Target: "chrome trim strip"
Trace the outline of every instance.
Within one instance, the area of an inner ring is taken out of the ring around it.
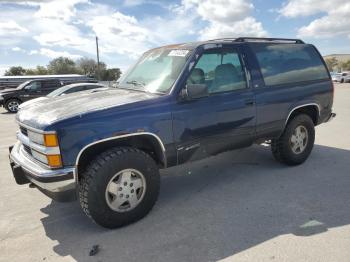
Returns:
[[[53,155],[60,154],[60,150],[58,146],[56,147],[48,147],[31,142],[29,138],[21,133],[22,132],[17,132],[17,139],[22,143],[25,145],[26,145],[38,152],[47,155]]]
[[[23,127],[31,131],[42,134],[56,134],[56,131],[45,131],[34,128],[22,123],[17,120],[15,121],[19,124],[18,125]]]
[[[99,140],[91,143],[82,148],[79,152],[77,157],[75,165],[77,169],[79,161],[80,158],[83,152],[88,148],[96,144],[98,144],[107,141],[119,139],[134,136],[144,135],[148,135],[152,136],[157,139],[158,142],[161,147],[163,155],[164,166],[166,169],[167,165],[166,150],[164,145],[161,139],[156,134],[148,132],[139,132],[137,133],[132,133],[124,135],[116,136]],[[77,174],[77,170],[76,171]]]
[[[290,117],[290,116],[296,109],[301,108],[303,107],[313,105],[311,106],[316,106],[318,110],[318,114],[320,117],[320,106],[316,103],[309,103],[301,105],[300,105],[293,108],[288,115],[288,116],[285,122],[285,127],[287,123]]]

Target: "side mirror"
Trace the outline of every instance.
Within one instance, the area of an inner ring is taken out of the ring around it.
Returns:
[[[209,95],[208,92],[208,88],[206,84],[187,84],[185,90],[184,88],[182,93],[181,93],[183,98],[190,100],[192,99],[196,99],[204,97],[206,97]]]

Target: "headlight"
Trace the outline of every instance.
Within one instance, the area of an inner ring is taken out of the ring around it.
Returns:
[[[59,147],[58,138],[56,133],[43,134],[29,130],[27,130],[27,134],[29,143],[24,140],[21,142],[26,144],[30,147],[32,156],[39,161],[47,165],[52,168],[57,168],[62,166],[62,162]]]
[[[57,168],[62,166],[61,156],[59,155],[45,155],[36,151],[37,150],[32,149],[31,152],[32,152],[32,156],[41,162],[53,168]]]
[[[30,140],[31,141],[38,144],[43,145],[47,147],[54,147],[58,146],[58,143],[57,134],[42,134],[34,132],[28,130],[28,137]]]
[[[27,132],[29,140],[34,143],[41,144],[39,145],[44,145],[44,135],[39,133],[33,132],[28,130]]]

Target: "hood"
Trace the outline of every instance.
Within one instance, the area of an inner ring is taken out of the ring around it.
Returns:
[[[19,109],[21,109],[30,105],[31,105],[31,106],[35,104],[39,101],[44,100],[49,98],[45,96],[43,97],[39,97],[25,102],[20,104],[19,107]]]
[[[16,91],[19,91],[15,88],[12,88],[8,89],[0,90],[0,95],[4,95],[12,93]]]
[[[158,95],[138,91],[114,88],[98,92],[85,91],[38,101],[34,105],[23,108],[17,114],[17,120],[22,123],[39,129],[58,121],[61,120],[91,112],[97,111],[145,100],[151,99],[160,96]]]

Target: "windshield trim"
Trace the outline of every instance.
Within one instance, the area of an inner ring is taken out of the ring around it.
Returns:
[[[153,92],[145,89],[131,88],[129,86],[123,85],[124,89],[134,90],[148,93],[153,94],[164,95],[171,94],[173,91],[174,87],[178,82],[181,78],[185,70],[188,66],[189,62],[192,58],[194,53],[195,53],[196,48],[191,48],[179,46],[168,47],[166,46],[164,47],[160,47],[148,50],[141,55],[132,66],[130,66],[120,79],[118,79],[119,84],[117,84],[117,88],[121,87],[120,82],[124,81],[124,77],[125,79],[134,69],[139,63],[141,60],[147,53],[155,51],[159,49],[174,50],[188,50],[190,54],[188,54],[185,62],[182,69],[181,70],[173,84],[170,86],[168,90],[164,92],[156,91]],[[131,83],[130,86],[134,86]]]
[[[190,54],[186,61],[186,62],[183,67],[177,78],[167,93],[168,94],[172,94],[174,92],[175,88],[178,84],[178,83],[182,78],[185,72],[189,67],[190,64],[195,56],[197,52],[197,48],[193,48],[195,49],[188,49],[190,52]],[[197,61],[194,61],[193,67],[189,69],[192,69]]]
[[[19,90],[21,90],[26,87],[29,83],[33,81],[34,80],[30,80],[26,81],[18,85],[16,89]]]
[[[144,89],[138,88],[131,88],[128,86],[118,84],[116,87],[116,88],[129,90],[141,92],[146,93],[152,94],[165,95],[168,93],[164,92],[152,92]]]

